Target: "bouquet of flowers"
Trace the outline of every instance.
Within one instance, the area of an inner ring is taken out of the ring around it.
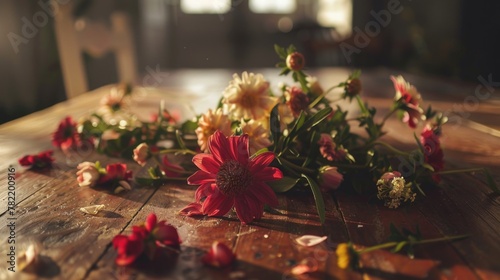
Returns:
[[[138,163],[148,167],[149,178],[135,177],[138,184],[155,184],[170,180],[187,180],[187,184],[198,185],[194,201],[180,212],[189,216],[223,216],[233,208],[243,224],[262,217],[264,205],[275,206],[279,203],[275,194],[299,188],[311,189],[321,222],[325,220],[323,193],[341,188],[353,190],[358,193],[376,196],[389,208],[397,208],[403,203],[412,202],[418,197],[424,195],[425,186],[434,185],[440,183],[440,174],[462,171],[484,171],[493,190],[498,192],[494,182],[485,169],[444,170],[444,156],[440,141],[443,126],[447,118],[430,107],[424,109],[419,91],[400,76],[392,77],[395,96],[387,115],[379,117],[376,110],[361,98],[362,86],[359,71],[355,71],[342,82],[325,90],[316,78],[304,73],[305,59],[293,46],[286,48],[274,46],[281,61],[277,65],[281,70],[281,75],[291,75],[291,82],[274,90],[261,74],[249,73],[235,74],[224,91],[218,105],[193,119],[180,123],[174,115],[162,106],[150,122],[140,121],[131,114],[127,114],[127,98],[131,92],[131,87],[121,87],[103,101],[104,108],[77,124],[70,119],[63,120],[65,125],[56,132],[54,142],[63,148],[76,147],[82,143],[93,142],[98,151],[108,155],[132,158]],[[402,151],[381,140],[384,133],[384,123],[393,115],[408,125],[410,133],[415,134],[415,146],[411,151]],[[360,109],[354,117],[339,105],[340,101],[353,103]],[[193,164],[172,161],[172,155],[191,155]],[[341,91],[335,99],[331,99],[334,90]]]

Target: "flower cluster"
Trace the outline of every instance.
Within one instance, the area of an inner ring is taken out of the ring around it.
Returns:
[[[163,249],[169,247],[174,248],[178,248],[181,242],[176,228],[166,223],[166,221],[157,221],[157,217],[154,213],[150,213],[146,219],[145,223],[141,225],[132,227],[132,232],[129,236],[125,235],[119,235],[115,236],[112,242],[113,246],[116,250],[118,255],[116,259],[116,264],[123,266],[129,265],[135,262],[139,257],[143,255],[153,260],[161,255]]]
[[[385,205],[391,208],[398,208],[402,202],[411,201],[412,203],[415,199],[416,195],[413,191],[410,185],[406,183],[404,179],[399,172],[395,171],[396,172],[388,172],[383,175],[377,182],[377,191],[378,189],[377,197],[381,200],[385,200]]]
[[[127,169],[127,165],[122,163],[109,164],[104,169],[99,162],[81,162],[77,167],[78,170],[76,174],[78,183],[80,187],[93,187],[97,185],[105,185],[109,187],[117,187],[114,192],[118,192],[123,189],[130,190],[132,189],[128,181],[132,178],[132,171]]]
[[[245,72],[234,75],[225,89],[217,106],[191,120],[179,123],[177,116],[166,110],[163,101],[154,118],[148,121],[138,119],[126,108],[133,105],[127,98],[132,95],[130,87],[121,87],[111,92],[102,102],[104,108],[77,123],[69,117],[62,121],[53,138],[54,145],[62,149],[77,148],[84,143],[94,143],[96,152],[133,159],[148,170],[149,178],[135,178],[139,184],[153,184],[171,180],[187,180],[188,184],[199,185],[194,201],[180,212],[189,216],[222,216],[234,209],[239,219],[246,224],[262,217],[264,205],[274,206],[278,203],[275,194],[295,189],[311,189],[321,223],[325,220],[323,196],[325,192],[350,188],[360,194],[376,197],[389,207],[394,208],[422,197],[426,189],[440,183],[440,174],[464,171],[486,171],[480,168],[464,170],[445,170],[443,149],[441,145],[442,127],[448,119],[430,107],[424,108],[420,91],[401,76],[388,77],[388,82],[392,80],[394,99],[387,104],[388,111],[382,116],[362,98],[363,85],[360,72],[356,71],[330,88],[325,88],[317,78],[304,72],[306,60],[292,45],[286,49],[275,45],[275,50],[280,59],[276,66],[282,69],[280,75],[292,75],[290,83],[274,87],[262,74]],[[408,127],[408,132],[416,135],[413,149],[403,151],[383,141],[385,121],[394,116]],[[86,179],[82,175],[81,183],[90,185],[95,182],[97,175],[87,166]],[[178,156],[193,156],[192,162],[171,160]],[[487,180],[492,190],[500,193],[493,180]],[[350,113],[339,105],[350,103]]]

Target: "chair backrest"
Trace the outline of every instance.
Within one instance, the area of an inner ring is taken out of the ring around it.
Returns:
[[[68,99],[88,91],[88,81],[86,73],[82,54],[85,52],[94,57],[98,57],[110,52],[114,52],[117,64],[117,71],[120,82],[133,84],[136,82],[137,74],[135,54],[132,35],[129,22],[127,15],[121,12],[115,12],[110,15],[111,27],[103,22],[93,21],[83,18],[74,19],[73,14],[73,6],[71,2],[64,5],[59,5],[59,12],[55,14],[55,29],[66,93]]]

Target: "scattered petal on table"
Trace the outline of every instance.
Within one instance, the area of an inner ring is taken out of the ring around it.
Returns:
[[[327,239],[327,236],[320,237],[320,236],[309,235],[305,235],[295,239],[297,243],[303,246],[310,247],[318,244],[322,242]]]
[[[87,214],[95,215],[106,206],[102,204],[100,205],[94,205],[80,208],[80,212],[81,211]]]
[[[18,264],[19,270],[23,271],[23,270],[27,269],[31,266],[35,265],[38,259],[38,254],[39,252],[37,244],[32,243],[31,244],[30,243],[24,252],[23,252],[19,255]]]

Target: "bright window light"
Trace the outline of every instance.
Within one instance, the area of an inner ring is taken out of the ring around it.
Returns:
[[[181,9],[184,13],[201,14],[205,13],[216,14],[221,14],[229,12],[231,8],[231,0],[181,0]]]
[[[296,8],[296,0],[274,0],[276,1],[268,0],[249,0],[249,6],[250,10],[255,13],[265,13],[286,14],[293,13]]]
[[[352,32],[352,0],[319,0],[318,5],[317,22],[323,26],[330,27],[334,27],[341,36],[345,37],[349,36]]]

